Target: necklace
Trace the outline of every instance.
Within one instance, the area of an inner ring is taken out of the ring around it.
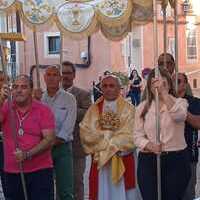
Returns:
[[[23,122],[28,116],[30,112],[30,111],[26,113],[23,117],[19,117],[21,116],[19,114],[17,110],[16,112],[19,123],[18,135],[21,136],[23,136],[24,135]]]

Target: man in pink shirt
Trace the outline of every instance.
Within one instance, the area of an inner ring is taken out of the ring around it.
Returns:
[[[21,179],[20,178],[20,169],[19,164],[22,163],[28,196],[28,200],[53,200],[53,178],[51,152],[51,145],[54,140],[54,133],[55,123],[53,114],[47,106],[39,102],[32,99],[32,92],[33,84],[29,77],[25,75],[19,75],[13,83],[12,94],[13,100],[10,102],[4,102],[10,93],[7,86],[3,86],[0,98],[0,123],[1,121],[4,135],[4,151],[5,159],[4,168],[6,180],[6,196],[11,200],[24,200],[24,196]]]

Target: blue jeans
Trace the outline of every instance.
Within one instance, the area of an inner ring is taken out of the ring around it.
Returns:
[[[135,107],[136,106],[140,103],[141,96],[141,93],[138,91],[134,91],[130,90],[127,96],[130,96],[131,98],[132,103]]]
[[[6,198],[5,189],[6,191],[5,180],[5,176],[3,168],[4,168],[4,157],[3,146],[3,142],[1,140],[2,140],[0,136],[0,174],[0,175],[2,187],[4,195]]]
[[[28,196],[28,200],[54,200],[54,189],[53,174],[53,170],[51,169],[42,169],[44,170],[40,170],[30,173],[24,173],[26,185],[27,192]],[[21,179],[19,173],[14,174],[10,173],[5,173],[6,187],[6,195],[8,200],[24,200],[24,196]]]

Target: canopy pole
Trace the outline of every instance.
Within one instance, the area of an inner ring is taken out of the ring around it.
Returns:
[[[7,75],[6,63],[4,51],[3,46],[3,41],[1,37],[0,40],[0,52],[1,60],[2,70],[5,75]],[[4,15],[1,13],[0,12],[0,16],[4,21],[4,18],[6,22],[5,29],[8,33],[8,23],[9,25],[8,20],[8,16],[7,12],[6,15]]]
[[[64,33],[60,32],[60,62],[61,70],[62,72],[62,68],[63,56],[63,43],[64,41],[63,34]]]
[[[8,97],[8,105],[11,116],[10,123],[12,131],[12,136],[15,146],[16,151],[19,150],[19,145],[17,139],[16,125],[14,112],[12,108],[12,97],[10,94]],[[28,200],[27,190],[26,185],[25,178],[23,170],[23,162],[20,162],[19,165],[20,176],[23,190],[24,195],[24,199],[27,200]],[[2,69],[5,76],[7,77],[8,75],[6,67],[6,62],[3,47],[3,42],[1,38],[0,39],[1,56]]]
[[[0,42],[1,56],[1,60],[2,70],[5,75],[7,75],[6,64],[4,52],[3,46],[3,42],[1,38],[0,37]]]
[[[33,30],[34,45],[35,56],[36,70],[36,75],[37,85],[37,89],[41,88],[40,87],[40,79],[39,66],[39,62],[38,51],[38,47],[37,34],[35,26]]]
[[[167,68],[167,60],[166,56],[167,52],[167,19],[166,6],[164,6],[163,9],[163,46],[164,52],[163,50],[164,54],[164,67]]]
[[[175,38],[175,88],[177,93],[178,89],[178,64],[179,66],[178,57],[178,52],[179,54],[178,47],[178,4],[177,0],[174,0],[174,18],[175,22],[174,22]]]
[[[156,0],[153,0],[153,36],[154,46],[153,44],[154,50],[154,64],[155,68],[157,66],[158,52],[158,33],[157,18],[157,4]],[[157,69],[156,71],[158,71]]]
[[[159,78],[159,69],[157,65],[158,55],[158,34],[157,17],[157,1],[155,0],[153,0],[153,31],[154,49],[154,59],[155,73],[155,77],[158,78]],[[159,104],[159,99],[158,90],[156,90],[155,101],[156,99],[156,138],[157,144],[160,144],[160,121]],[[158,200],[161,200],[161,165],[160,154],[157,154],[157,188],[158,194],[157,192],[158,198]]]
[[[6,31],[8,34],[9,30],[9,17],[7,13],[6,14]]]

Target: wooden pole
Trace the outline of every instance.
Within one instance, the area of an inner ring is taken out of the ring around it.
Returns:
[[[33,30],[34,45],[35,58],[36,68],[36,74],[37,88],[38,90],[40,87],[40,80],[39,65],[39,61],[38,52],[38,48],[37,33],[35,27]]]
[[[1,56],[1,61],[2,69],[3,73],[7,76],[7,73],[6,64],[4,52],[3,46],[3,42],[1,38],[0,37],[0,42]]]
[[[63,39],[63,34],[64,33],[60,32],[60,65],[62,70],[63,55],[63,43],[64,37]]]
[[[167,50],[167,19],[166,6],[164,6],[163,9],[163,46],[164,52],[163,50],[164,54],[164,67],[167,68],[167,60],[166,56]]]
[[[158,55],[158,35],[157,18],[157,1],[155,0],[153,0],[153,26],[154,50],[154,59],[155,73],[155,77],[158,78],[159,78],[159,69],[157,65]],[[159,104],[159,99],[158,90],[156,90],[155,98],[156,104],[156,136],[157,144],[160,144],[160,121]],[[161,200],[161,167],[160,154],[157,154],[157,182],[158,200]]]
[[[175,88],[177,93],[178,89],[178,64],[179,66],[178,57],[178,52],[179,54],[178,47],[178,4],[177,0],[174,0],[174,18],[175,22],[174,22],[175,38]]]
[[[19,148],[19,144],[17,140],[16,124],[14,110],[13,112],[12,105],[12,97],[10,94],[8,97],[8,102],[9,110],[11,115],[10,116],[10,124],[12,131],[12,135],[14,143],[15,143],[15,146],[16,152]],[[22,185],[24,195],[24,199],[27,200],[28,200],[28,196],[27,191],[25,179],[23,171],[23,162],[20,162],[19,164],[19,168],[20,174]],[[2,69],[6,77],[8,76],[6,67],[5,54],[4,56],[3,44],[2,40],[0,37],[1,54]]]

